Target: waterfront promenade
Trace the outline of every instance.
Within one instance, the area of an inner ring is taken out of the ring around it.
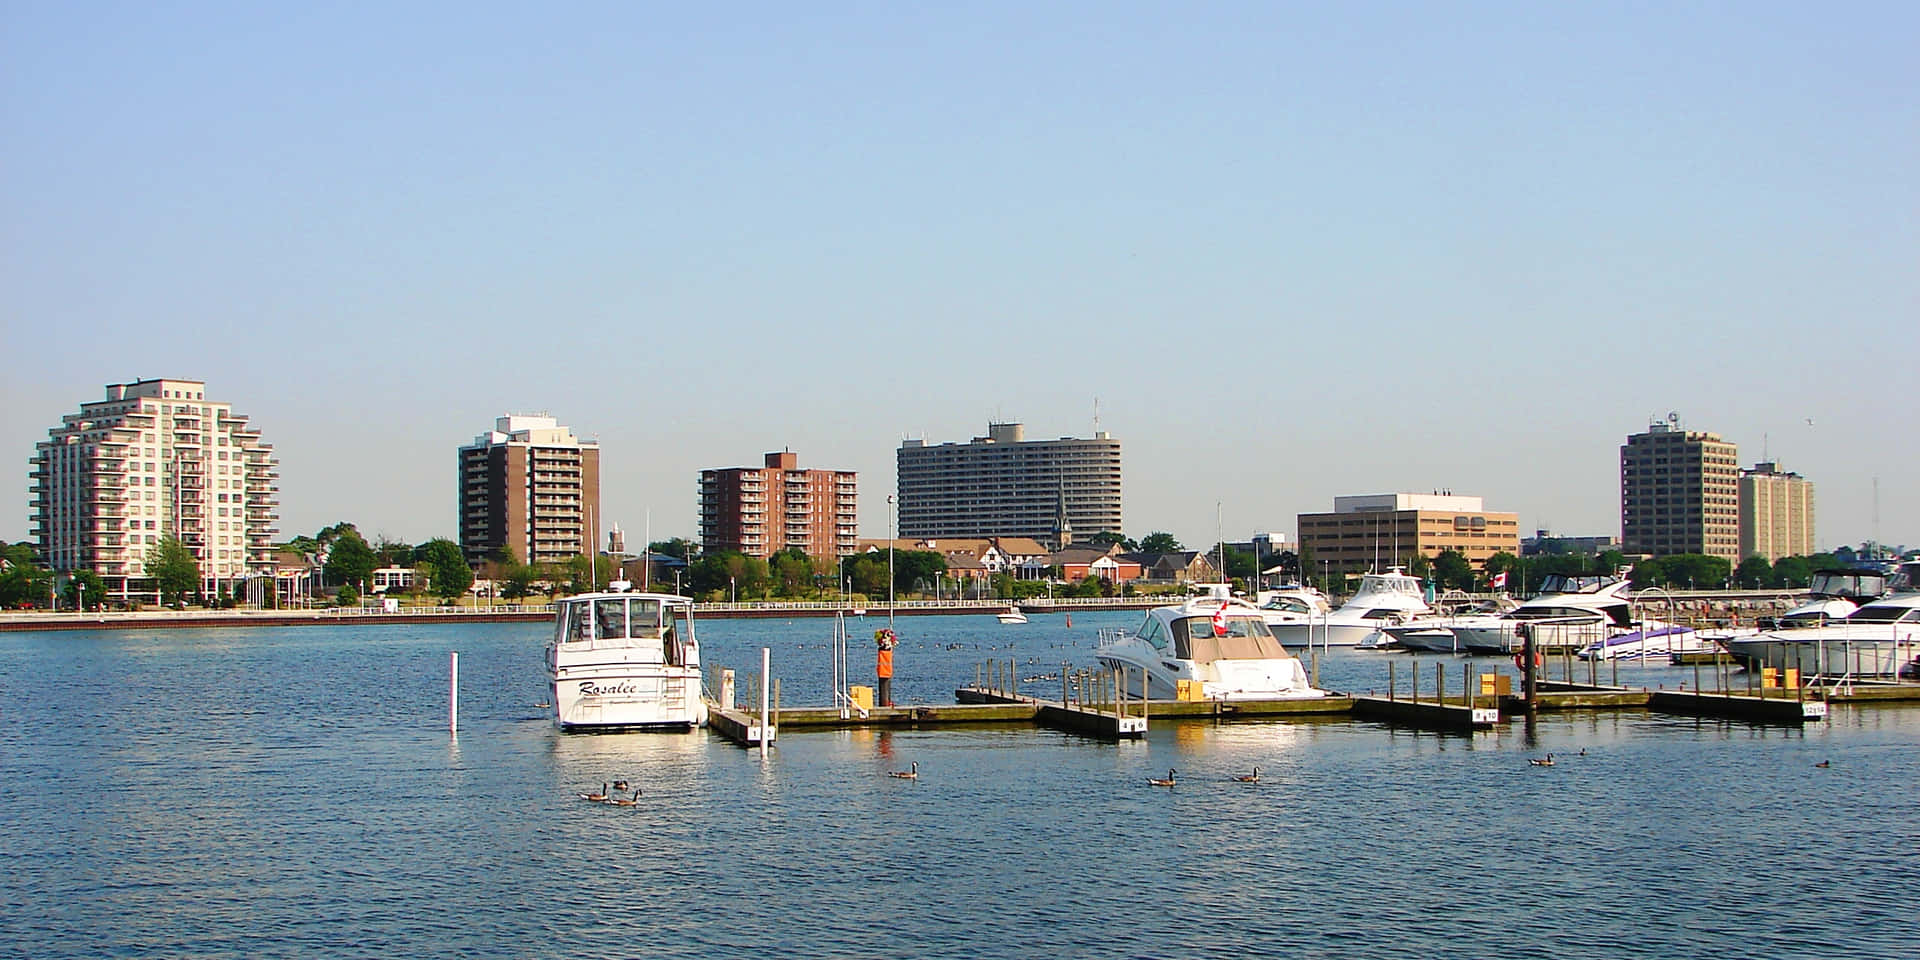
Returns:
[[[284,609],[93,611],[16,611],[0,613],[0,631],[130,629],[446,623],[547,622],[555,616],[553,604],[484,604],[480,605],[403,607],[392,611],[373,606]],[[804,617],[832,617],[837,611],[854,615],[863,610],[866,617],[940,615],[993,615],[1008,609],[1008,600],[901,600],[890,608],[884,604],[855,607],[836,601],[772,601],[695,604],[696,619],[788,619]],[[1037,614],[1142,609],[1172,601],[1165,597],[1116,597],[1021,601],[1022,610]]]

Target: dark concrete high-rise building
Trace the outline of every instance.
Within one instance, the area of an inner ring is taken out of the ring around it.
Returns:
[[[599,541],[600,448],[597,440],[581,441],[551,416],[513,415],[497,418],[494,431],[476,436],[473,443],[459,449],[459,525],[462,548],[471,564],[492,560],[502,546],[511,547],[516,558],[523,563],[559,563],[591,553]]]
[[[1703,554],[1738,562],[1740,545],[1737,446],[1713,433],[1681,429],[1676,414],[1652,422],[1645,432],[1631,435],[1620,449],[1622,549],[1625,553],[1646,555]]]
[[[901,538],[980,537],[1030,537],[1058,549],[1064,541],[1103,532],[1123,532],[1121,443],[1102,430],[1089,439],[1026,440],[1020,423],[991,423],[987,435],[967,442],[930,445],[919,439],[905,440],[897,452],[898,531]]]

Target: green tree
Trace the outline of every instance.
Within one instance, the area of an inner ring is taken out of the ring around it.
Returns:
[[[147,576],[153,579],[164,603],[179,604],[185,594],[198,588],[200,581],[200,572],[195,558],[189,549],[174,536],[163,537],[146,552],[145,571]]]
[[[343,529],[329,540],[324,530],[321,538],[328,548],[324,574],[333,582],[363,587],[378,564],[378,555],[350,524],[342,524]]]
[[[1229,578],[1245,579],[1249,580],[1259,572],[1258,563],[1254,554],[1237,550],[1230,546],[1216,545],[1209,557],[1217,562],[1224,548],[1225,575]]]
[[[1483,565],[1483,572],[1490,575],[1517,570],[1521,559],[1510,552],[1501,551],[1490,556]]]
[[[337,606],[344,607],[357,606],[360,602],[360,594],[357,588],[350,582],[341,586],[336,595],[335,601]]]
[[[502,597],[511,600],[524,599],[532,593],[532,586],[536,576],[536,571],[531,565],[514,564],[504,569],[503,582],[500,588]]]
[[[1408,575],[1424,581],[1430,578],[1433,572],[1433,564],[1432,559],[1422,553],[1415,552],[1410,559],[1407,568]]]
[[[896,551],[894,561],[896,591],[902,593],[912,590],[917,582],[930,586],[935,582],[935,578],[944,574],[947,568],[946,556],[934,551],[909,551]]]
[[[769,562],[770,576],[776,592],[782,597],[799,597],[809,595],[813,591],[815,567],[812,558],[801,549],[789,548],[776,554]]]
[[[15,566],[35,566],[36,553],[32,543],[25,541],[9,544],[0,541],[0,560],[5,560],[8,565]]]
[[[44,607],[51,596],[52,573],[29,563],[10,561],[10,565],[4,571],[0,571],[0,609],[19,609],[25,607]]]
[[[1172,534],[1161,531],[1153,531],[1139,541],[1139,552],[1148,553],[1166,553],[1183,551],[1184,547]]]
[[[1595,559],[1595,568],[1597,572],[1609,576],[1616,573],[1627,565],[1625,554],[1618,550],[1607,550],[1599,553]]]
[[[1088,536],[1085,542],[1096,545],[1119,545],[1124,551],[1135,552],[1139,550],[1139,545],[1135,540],[1126,537],[1118,531],[1099,531]]]
[[[1454,550],[1444,550],[1433,559],[1434,580],[1442,589],[1458,589],[1468,591],[1475,590],[1476,574],[1471,564],[1464,555]]]
[[[841,575],[850,581],[851,591],[873,597],[886,594],[887,572],[886,558],[884,552],[868,552],[846,557],[841,562]]]
[[[673,538],[668,540],[656,541],[647,546],[651,552],[665,556],[672,556],[691,563],[700,550],[698,544],[684,538]]]
[[[1764,557],[1756,554],[1745,558],[1736,569],[1734,576],[1737,586],[1752,589],[1768,587],[1773,581],[1773,565]]]
[[[444,603],[465,594],[474,582],[474,572],[467,562],[463,550],[449,539],[435,538],[422,545],[417,552],[421,565],[428,571],[434,592]]]
[[[1809,586],[1813,569],[1807,557],[1783,557],[1772,565],[1768,586],[1789,588]]]
[[[88,569],[71,571],[62,596],[65,603],[77,608],[83,602],[90,608],[99,609],[106,599],[106,586],[104,580],[95,571]]]
[[[413,545],[382,535],[372,546],[380,567],[411,567],[417,563],[417,551]]]

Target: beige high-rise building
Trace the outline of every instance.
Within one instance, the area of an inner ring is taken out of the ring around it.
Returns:
[[[480,435],[459,450],[461,544],[470,563],[479,564],[493,559],[500,547],[509,545],[518,561],[531,564],[564,563],[574,557],[589,555],[599,542],[600,447],[597,440],[582,441],[550,415],[511,415],[497,418],[494,431]]]
[[[1519,553],[1518,514],[1485,511],[1482,497],[1445,494],[1390,494],[1336,497],[1332,513],[1299,514],[1297,518],[1300,555],[1310,559],[1313,569],[1301,571],[1306,574],[1381,571],[1396,565],[1404,566],[1415,554],[1432,558],[1449,549],[1458,552],[1478,569],[1495,553]]]
[[[1814,484],[1795,473],[1780,471],[1777,462],[1760,462],[1753,469],[1741,471],[1739,479],[1739,551],[1741,559],[1759,554],[1770,562],[1789,556],[1809,556],[1815,552]]]
[[[153,598],[154,586],[144,578],[146,553],[164,537],[177,537],[195,556],[208,592],[253,574],[270,574],[274,565],[271,541],[278,515],[277,461],[257,430],[226,403],[207,400],[202,380],[154,379],[107,385],[105,400],[84,403],[36,445],[31,484],[34,531],[42,557],[54,571],[93,570],[106,581],[109,595],[121,600]]]
[[[1624,553],[1649,555],[1698,554],[1722,557],[1737,563],[1740,551],[1737,446],[1712,433],[1680,429],[1677,414],[1651,423],[1646,432],[1629,436],[1620,450],[1622,543]]]
[[[763,468],[725,468],[702,470],[700,481],[700,526],[702,549],[707,552],[736,551],[746,555],[765,558],[786,549],[798,549],[815,558],[831,558],[853,554],[857,543],[857,473],[850,471],[798,468],[797,455],[789,451],[765,454]]]

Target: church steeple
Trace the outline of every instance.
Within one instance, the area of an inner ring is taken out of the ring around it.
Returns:
[[[1073,540],[1073,532],[1067,513],[1063,477],[1059,482],[1056,515],[1054,527],[1054,549],[1059,550],[1069,546]]]

